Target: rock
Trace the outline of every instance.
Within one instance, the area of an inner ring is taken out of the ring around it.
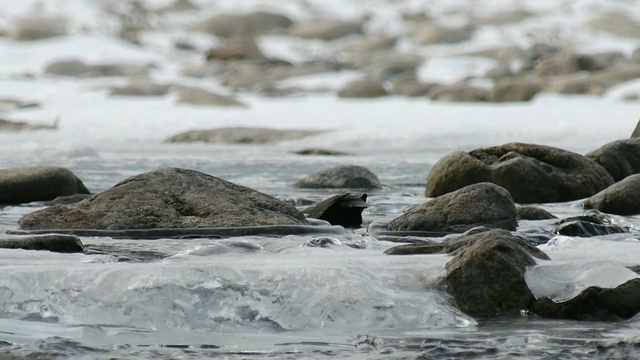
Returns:
[[[587,209],[595,209],[609,214],[626,215],[635,215],[640,214],[640,174],[635,174],[627,177],[596,194],[584,201],[583,206]]]
[[[30,16],[30,17],[19,19],[7,33],[7,38],[19,41],[29,41],[45,39],[65,35],[67,32],[67,19],[63,17]]]
[[[254,39],[249,37],[235,37],[230,39],[221,45],[208,51],[206,54],[206,60],[209,61],[219,60],[224,61],[250,59],[265,59],[266,57],[259,48]]]
[[[144,79],[139,79],[133,81],[126,85],[119,87],[114,87],[109,91],[109,95],[114,96],[161,96],[165,95],[169,92],[170,86],[162,84],[157,84],[148,80]]]
[[[483,77],[496,81],[505,80],[503,79],[514,77],[515,75],[508,64],[501,64],[491,69],[484,73]],[[495,89],[495,84],[494,87]]]
[[[202,142],[222,144],[261,144],[276,143],[284,141],[301,139],[306,137],[320,134],[326,132],[322,130],[277,129],[263,128],[236,127],[227,127],[208,130],[192,130],[172,136],[164,141],[169,143],[176,142]]]
[[[599,17],[591,20],[586,23],[586,27],[591,30],[604,32],[623,37],[637,38],[638,34],[640,34],[640,22],[628,14],[623,12],[619,12],[608,12],[600,14]]]
[[[640,120],[639,120],[631,135],[631,138],[640,138]]]
[[[177,103],[184,104],[188,104],[200,106],[215,106],[238,107],[246,107],[247,105],[240,101],[228,96],[219,95],[203,89],[192,87],[181,87],[178,91]]]
[[[473,86],[463,83],[459,83],[451,85],[444,85],[432,86],[428,94],[428,97],[435,101],[456,102],[482,102],[486,101],[489,95],[487,90],[479,87]]]
[[[514,202],[508,191],[492,183],[485,182],[467,186],[457,191],[442,195],[419,206],[415,207],[389,222],[388,229],[392,231],[439,231],[455,233],[461,233],[475,227],[481,226],[513,230],[517,229],[517,214]]]
[[[484,17],[477,18],[472,20],[473,24],[478,26],[487,25],[502,26],[520,22],[529,18],[536,14],[529,12],[525,10],[518,9],[514,10],[505,12],[501,12]]]
[[[615,181],[619,181],[631,175],[640,173],[640,138],[632,137],[633,138],[610,142],[597,149],[586,154],[586,157],[594,161],[604,167],[611,175]]]
[[[580,216],[576,216],[562,219],[555,224],[559,225],[553,229],[553,233],[561,235],[576,237],[587,237],[600,236],[612,234],[625,233],[629,232],[629,230],[615,224],[611,218],[611,217],[597,211],[592,210]]]
[[[470,40],[475,29],[471,26],[453,27],[442,27],[434,23],[425,23],[418,27],[415,33],[415,38],[418,43],[423,45],[432,44],[456,43]]]
[[[157,12],[162,13],[176,13],[192,11],[200,10],[200,7],[188,0],[176,0],[171,3],[157,10]]]
[[[512,78],[510,79],[502,79],[497,82],[489,93],[488,97],[488,101],[495,102],[518,102],[529,101],[538,93],[543,89],[538,82],[527,79],[519,78]]]
[[[420,82],[417,78],[414,73],[410,73],[406,74],[401,74],[393,77],[391,81],[391,93],[397,95],[412,97],[419,97],[426,96],[433,87],[438,85],[432,84],[425,84]]]
[[[58,128],[60,119],[57,117],[51,125],[45,124],[34,124],[22,121],[16,121],[0,118],[0,132],[14,132],[25,131],[42,130],[40,129],[49,130],[55,130]]]
[[[79,194],[88,194],[89,191],[75,174],[66,168],[49,166],[35,166],[33,167],[25,167],[4,169],[0,169],[0,204],[16,204],[27,203],[35,201],[44,201],[51,200],[59,196]]]
[[[606,90],[606,86],[592,75],[579,73],[580,74],[573,74],[554,77],[550,82],[546,89],[549,92],[563,94],[573,94],[602,95]]]
[[[360,80],[356,80],[349,83],[339,90],[338,96],[342,98],[373,98],[386,96],[389,94],[385,88],[381,84],[374,80],[370,79],[362,79]]]
[[[283,15],[279,14],[261,11],[258,11],[245,14],[221,14],[215,15],[195,26],[195,30],[208,33],[217,36],[225,38],[230,38],[240,36],[258,36],[272,33],[289,28],[293,23],[289,18]]]
[[[580,69],[586,71],[591,72],[603,70],[607,69],[615,65],[615,64],[625,60],[625,56],[622,52],[616,51],[611,51],[607,52],[603,52],[591,54],[578,54],[578,62]]]
[[[344,51],[356,53],[369,53],[375,51],[384,50],[388,50],[394,47],[397,41],[397,38],[384,35],[379,35],[377,36],[371,36],[359,39],[347,45],[343,49]]]
[[[489,181],[501,186],[508,190],[515,201],[521,203],[542,203],[570,201],[588,197],[610,186],[614,181],[605,168],[590,159],[578,154],[549,146],[520,143],[510,143],[504,145],[478,149],[468,152],[455,152],[445,156],[435,164],[428,175],[425,193],[426,197],[435,197],[461,188],[470,184]]]
[[[86,194],[82,193],[84,194],[78,194],[62,196],[59,196],[52,200],[44,202],[44,205],[49,206],[54,205],[69,204],[76,203],[92,195],[90,194]]]
[[[243,226],[307,224],[305,217],[291,205],[262,193],[197,171],[175,168],[164,168],[130,177],[107,190],[71,205],[56,205],[27,214],[19,222],[22,229],[102,229],[111,230],[134,229],[212,227],[239,227]]]
[[[376,175],[366,168],[361,166],[351,166],[339,166],[318,172],[302,179],[295,183],[293,187],[300,188],[310,188],[314,189],[327,188],[341,188],[364,189],[371,189],[382,188],[382,185]]]
[[[36,101],[25,100],[17,98],[11,97],[2,97],[0,100],[0,111],[15,110],[17,109],[34,108],[40,107],[40,103]]]
[[[534,206],[517,206],[516,210],[518,214],[519,219],[524,220],[539,220],[556,219],[556,216],[541,208]]]
[[[43,235],[8,236],[0,236],[0,248],[11,249],[36,250],[42,250],[61,253],[76,253],[84,251],[84,247],[79,237],[74,235],[54,234],[47,234]]]
[[[47,65],[44,70],[45,74],[61,76],[78,77],[90,72],[90,66],[82,61],[75,59],[65,59],[61,60],[57,60],[52,62]]]
[[[537,263],[529,252],[531,246],[524,244],[521,239],[504,230],[492,230],[471,236],[475,237],[473,244],[463,249],[450,261],[446,265],[447,272],[441,283],[452,296],[456,305],[461,311],[470,316],[484,318],[502,314],[516,314],[521,310],[527,308],[535,299],[524,279],[526,268]],[[541,259],[549,260],[547,256],[539,255]]]
[[[624,63],[618,63],[612,67],[600,71],[592,72],[591,75],[595,81],[596,81],[608,88],[624,82],[639,78],[640,76],[640,64]]]
[[[550,318],[595,321],[617,321],[631,318],[640,311],[640,278],[635,278],[624,283],[614,288],[602,288],[594,286],[588,288],[582,291],[579,295],[572,299],[564,302],[557,303],[548,298],[542,298],[535,301],[530,307],[530,311],[540,316]]]
[[[351,35],[358,34],[363,35],[363,24],[360,22],[349,21],[330,19],[318,19],[303,23],[298,23],[291,27],[289,32],[292,36],[309,39],[318,39],[327,41],[334,40]]]
[[[578,55],[572,51],[566,50],[558,53],[554,53],[542,55],[534,71],[536,75],[548,77],[554,77],[559,75],[575,73],[581,70]]]
[[[333,156],[340,156],[351,155],[348,153],[329,149],[315,148],[308,148],[300,150],[299,150],[292,153],[299,155],[312,155]]]
[[[324,200],[316,205],[302,211],[310,218],[320,219],[328,222],[332,225],[338,225],[347,228],[359,228],[362,223],[362,219],[361,212],[370,205],[366,203],[367,197],[367,193],[346,193],[344,194],[336,195]]]

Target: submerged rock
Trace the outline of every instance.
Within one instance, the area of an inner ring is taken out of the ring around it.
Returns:
[[[541,208],[534,206],[517,206],[518,217],[523,220],[539,220],[556,219],[556,216]]]
[[[530,307],[530,311],[543,317],[576,320],[603,321],[617,321],[631,318],[640,311],[640,278],[636,278],[628,281],[614,288],[604,288],[593,286],[582,291],[579,295],[572,299],[567,301],[557,303],[548,298],[542,298],[535,301]]]
[[[514,202],[507,190],[492,183],[485,182],[467,186],[457,191],[446,194],[426,202],[419,206],[415,207],[394,219],[388,225],[388,229],[394,231],[418,230],[427,231],[441,231],[455,233],[461,233],[475,227],[482,226],[493,228],[500,228],[508,230],[515,230],[517,226],[517,214]]]
[[[346,193],[344,194],[336,195],[324,200],[318,204],[303,211],[310,218],[320,219],[328,222],[333,225],[338,225],[349,228],[357,228],[361,226],[362,222],[361,212],[370,205],[366,203],[367,198],[367,194]]]
[[[35,250],[42,250],[63,253],[75,253],[84,251],[84,247],[79,237],[74,235],[54,234],[46,234],[44,235],[33,235],[11,236],[0,236],[0,248],[12,249]]]
[[[532,253],[532,247],[519,238],[504,230],[495,230],[470,235],[471,239],[458,239],[471,244],[460,250],[456,256],[446,264],[447,272],[443,279],[441,284],[452,296],[457,307],[463,312],[471,316],[484,318],[502,314],[516,313],[528,307],[535,299],[524,278],[526,268],[536,264],[534,256],[545,260],[549,260],[548,256],[537,249]]]
[[[188,104],[202,106],[215,106],[238,107],[246,107],[247,105],[240,101],[230,96],[219,95],[203,89],[191,87],[183,87],[178,90],[178,94],[177,103],[182,104]]]
[[[34,167],[27,167],[3,169],[0,170],[0,204],[16,204],[27,203],[37,201],[45,201],[52,200],[59,196],[63,196],[79,194],[88,194],[90,193],[81,180],[71,171],[65,168],[49,166],[36,166]]]
[[[606,213],[622,215],[633,215],[640,214],[640,174],[636,174],[629,176],[594,195],[583,202],[583,206],[588,209],[595,209]]]
[[[318,172],[302,179],[295,183],[293,187],[302,188],[310,188],[314,189],[325,188],[342,188],[365,189],[370,189],[381,188],[382,186],[377,176],[365,167],[349,165],[351,166],[340,166]]]
[[[110,230],[129,229],[216,227],[236,227],[243,226],[308,224],[303,215],[291,205],[262,193],[197,171],[177,168],[165,168],[133,176],[105,191],[71,205],[57,205],[25,215],[19,222],[22,229],[106,229]]]
[[[599,148],[586,154],[587,157],[604,167],[611,175],[615,181],[619,181],[631,175],[640,173],[640,137],[635,137],[632,134],[632,138],[614,141],[606,144]]]
[[[202,142],[222,144],[259,144],[276,143],[289,140],[297,140],[306,137],[320,134],[325,132],[325,130],[278,129],[241,127],[227,127],[208,130],[192,130],[169,137],[165,142]]]
[[[300,150],[292,152],[298,155],[313,155],[334,156],[339,156],[350,155],[350,154],[345,152],[328,149],[318,148],[307,148]]]
[[[561,235],[577,237],[590,237],[629,232],[629,230],[613,223],[613,219],[607,215],[597,211],[591,211],[583,215],[566,218],[556,222],[557,226],[553,229],[553,233]]]
[[[468,152],[455,152],[445,156],[434,165],[427,178],[425,195],[429,197],[439,196],[474,183],[490,181],[508,190],[515,201],[521,203],[538,203],[561,202],[586,198],[613,184],[613,178],[601,165],[579,154],[548,146],[519,143],[510,143],[504,145],[478,149]]]

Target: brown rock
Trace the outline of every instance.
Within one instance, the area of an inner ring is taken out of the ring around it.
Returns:
[[[633,138],[614,141],[606,144],[599,148],[584,155],[604,167],[611,175],[615,181],[619,181],[633,174],[640,173],[640,138],[631,137]]]
[[[311,39],[318,39],[327,41],[334,40],[347,36],[356,34],[363,35],[363,25],[361,22],[347,21],[331,19],[318,19],[303,23],[298,23],[291,27],[290,31],[290,35],[297,37]]]
[[[595,209],[606,213],[622,215],[635,215],[640,214],[640,174],[629,175],[629,176],[594,195],[584,202],[583,206],[588,209]]]
[[[188,104],[202,106],[217,106],[240,107],[245,107],[247,105],[231,97],[216,94],[203,89],[188,87],[184,87],[178,90],[178,95],[177,102],[183,104]]]
[[[512,79],[503,79],[498,81],[490,92],[488,97],[488,101],[495,102],[518,102],[529,101],[538,93],[543,89],[538,82],[523,78],[514,78]]]
[[[338,96],[342,98],[374,98],[381,97],[389,95],[386,89],[378,82],[372,79],[366,79],[356,80],[349,83],[342,88],[338,92]]]

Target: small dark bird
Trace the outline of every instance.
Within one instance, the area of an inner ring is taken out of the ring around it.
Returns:
[[[303,211],[308,217],[327,221],[333,225],[339,225],[348,228],[359,228],[362,223],[362,219],[361,212],[370,205],[366,203],[367,193],[344,193],[346,194],[336,195],[324,200],[318,204]]]

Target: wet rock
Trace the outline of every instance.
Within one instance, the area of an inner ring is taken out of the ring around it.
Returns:
[[[295,183],[293,187],[300,188],[311,188],[315,189],[326,188],[340,188],[367,189],[383,188],[377,176],[365,167],[359,166],[349,165],[347,166],[339,166],[318,172],[302,179]]]
[[[579,73],[580,74],[573,74],[561,76],[558,76],[552,79],[546,89],[549,92],[563,94],[575,94],[598,95],[602,95],[606,90],[606,86],[592,75]]]
[[[312,155],[333,156],[341,156],[350,155],[350,154],[345,152],[332,150],[331,149],[313,148],[307,148],[305,149],[299,150],[292,153],[299,155]]]
[[[638,34],[640,34],[640,22],[628,14],[623,12],[608,12],[600,14],[598,18],[590,20],[585,24],[588,29],[607,33],[623,37],[637,38]]]
[[[208,33],[217,36],[225,38],[230,38],[240,36],[258,36],[281,31],[290,27],[293,23],[291,19],[281,14],[262,11],[258,11],[245,14],[217,14],[195,26],[195,30]]]
[[[58,127],[60,119],[57,117],[51,125],[47,124],[33,124],[28,122],[20,121],[16,121],[0,118],[0,132],[18,132],[22,131],[45,130],[56,130]]]
[[[370,205],[366,203],[367,198],[367,194],[359,193],[346,193],[344,194],[336,195],[324,200],[316,205],[302,211],[310,218],[320,219],[326,221],[333,225],[339,225],[348,228],[359,228],[362,223],[362,211]]]
[[[533,81],[529,79],[519,78],[514,78],[510,79],[502,79],[497,82],[489,93],[488,97],[488,101],[495,102],[518,102],[529,101],[538,93],[542,90],[542,86],[537,81]]]
[[[329,237],[317,237],[312,239],[305,242],[302,246],[303,247],[310,247],[329,248],[333,246],[342,246],[343,244],[338,239]]]
[[[90,66],[84,62],[76,59],[65,59],[61,60],[56,60],[50,63],[44,68],[44,74],[61,76],[78,77],[90,72]]]
[[[11,97],[2,97],[0,100],[0,111],[13,110],[17,109],[32,108],[40,107],[40,103],[36,101],[27,100]]]
[[[67,31],[68,23],[66,18],[58,16],[51,17],[41,16],[31,16],[25,18],[19,19],[7,33],[7,38],[19,41],[29,41],[45,39],[59,36],[66,35]]]
[[[548,77],[554,77],[559,75],[575,73],[581,70],[578,55],[572,51],[566,50],[558,53],[546,54],[542,56],[534,70],[536,75]]]
[[[501,64],[496,67],[489,70],[483,75],[483,77],[496,81],[504,80],[506,78],[510,78],[515,76],[514,72],[513,72],[508,64]]]
[[[504,230],[492,230],[474,235],[473,245],[462,248],[456,256],[446,264],[447,272],[443,279],[441,284],[452,296],[457,307],[463,312],[471,316],[484,318],[502,314],[515,314],[529,306],[535,299],[524,279],[526,268],[537,263],[529,251],[532,247],[519,238]],[[547,256],[538,251],[536,256],[542,259],[549,260]]]
[[[577,237],[588,237],[599,236],[629,232],[629,230],[620,226],[615,224],[611,217],[597,211],[589,211],[583,215],[562,219],[556,223],[558,225],[553,229],[553,233],[561,235]]]
[[[610,142],[597,149],[586,154],[586,157],[594,161],[604,167],[611,175],[615,181],[619,181],[631,175],[640,173],[640,138],[632,136],[632,138]]]
[[[384,50],[388,50],[394,47],[397,41],[397,38],[383,35],[377,36],[371,36],[359,39],[347,45],[343,49],[344,51],[356,53],[369,53],[375,51]]]
[[[633,215],[640,214],[640,174],[635,174],[627,177],[596,194],[584,201],[583,206],[587,209],[595,209],[606,213],[622,215]]]
[[[635,79],[640,78],[640,64],[625,63],[619,63],[610,68],[591,73],[593,79],[608,88],[616,85],[625,82]]]
[[[130,177],[104,192],[94,195],[75,204],[53,206],[27,214],[19,222],[22,229],[105,229],[110,230],[168,228],[233,227],[269,225],[295,225],[308,224],[303,214],[287,203],[251,189],[197,171],[175,168],[164,168]]]
[[[455,152],[445,156],[435,164],[428,175],[425,194],[428,197],[435,197],[461,188],[470,184],[489,181],[501,186],[508,190],[515,201],[521,203],[538,203],[561,202],[586,198],[610,186],[614,181],[605,168],[590,159],[578,154],[549,146],[519,143],[510,143],[504,145],[478,149],[468,152]]]
[[[35,201],[44,201],[51,200],[59,196],[72,195],[80,193],[88,195],[89,191],[75,174],[66,168],[49,166],[35,166],[33,167],[25,167],[4,169],[0,169],[0,204],[16,204],[27,203]]]
[[[418,43],[423,45],[432,44],[456,43],[470,40],[475,29],[471,26],[453,27],[442,27],[434,23],[426,23],[419,26],[416,31],[414,37]]]
[[[178,90],[177,104],[188,104],[200,106],[214,106],[237,107],[246,107],[247,105],[240,101],[233,98],[234,97],[220,95],[203,89],[192,87],[183,87]]]
[[[109,92],[109,95],[114,96],[161,96],[165,95],[169,92],[170,86],[162,84],[158,84],[146,79],[139,79],[133,81],[126,85],[112,88]]]
[[[458,83],[451,85],[440,85],[431,87],[428,97],[435,101],[454,102],[483,102],[487,100],[489,95],[487,90],[479,87],[470,85],[463,83]]]
[[[289,33],[291,35],[297,37],[309,39],[318,39],[327,41],[334,40],[350,35],[363,34],[363,24],[360,22],[329,19],[318,19],[307,22],[298,23],[291,27]]]
[[[461,233],[475,227],[481,226],[511,230],[515,230],[517,226],[517,214],[514,202],[508,191],[492,183],[485,182],[467,186],[457,191],[445,194],[411,209],[389,222],[388,229],[394,231],[439,231],[455,233]]]
[[[541,208],[534,206],[517,206],[518,217],[523,220],[539,220],[556,219],[556,216]]]
[[[49,206],[54,205],[69,204],[76,203],[83,200],[88,197],[92,195],[90,194],[86,194],[82,193],[84,194],[78,194],[62,196],[59,196],[54,199],[50,201],[46,201],[45,200],[44,205]]]
[[[338,96],[342,98],[374,98],[381,97],[389,95],[386,89],[378,82],[372,79],[363,79],[350,82],[338,91]]]
[[[634,129],[634,130],[631,135],[631,138],[640,138],[640,121],[639,121]]]
[[[628,281],[614,288],[604,288],[593,286],[582,291],[579,295],[572,299],[564,302],[557,303],[548,298],[542,298],[535,301],[530,307],[530,311],[538,315],[549,318],[596,321],[617,321],[631,318],[640,311],[640,279],[636,278]]]
[[[616,51],[612,51],[608,52],[603,52],[591,54],[578,54],[578,62],[580,69],[586,71],[591,72],[603,70],[607,69],[613,66],[617,63],[624,61],[626,57],[623,53]]]
[[[235,37],[230,39],[221,45],[208,51],[206,54],[206,60],[209,61],[219,60],[224,61],[250,59],[262,59],[266,58],[258,46],[253,38],[247,37]]]
[[[413,73],[409,73],[407,74],[403,74],[393,77],[391,81],[391,93],[396,95],[400,95],[410,97],[419,97],[426,96],[433,87],[438,85],[433,84],[429,84],[421,83]]]
[[[61,253],[75,253],[84,251],[84,247],[79,237],[74,235],[54,234],[47,234],[43,235],[8,236],[0,236],[0,248],[11,249],[36,250],[42,250]]]
[[[317,135],[326,132],[322,130],[279,129],[262,128],[240,127],[227,127],[208,130],[192,130],[169,137],[165,142],[202,142],[222,144],[259,144],[276,143],[284,141],[301,139],[305,137]]]
[[[415,73],[416,69],[423,63],[424,59],[416,54],[390,50],[383,51],[356,53],[349,54],[347,58],[348,66],[364,70],[370,75],[368,76],[379,81],[385,81],[392,77],[400,74]]]

